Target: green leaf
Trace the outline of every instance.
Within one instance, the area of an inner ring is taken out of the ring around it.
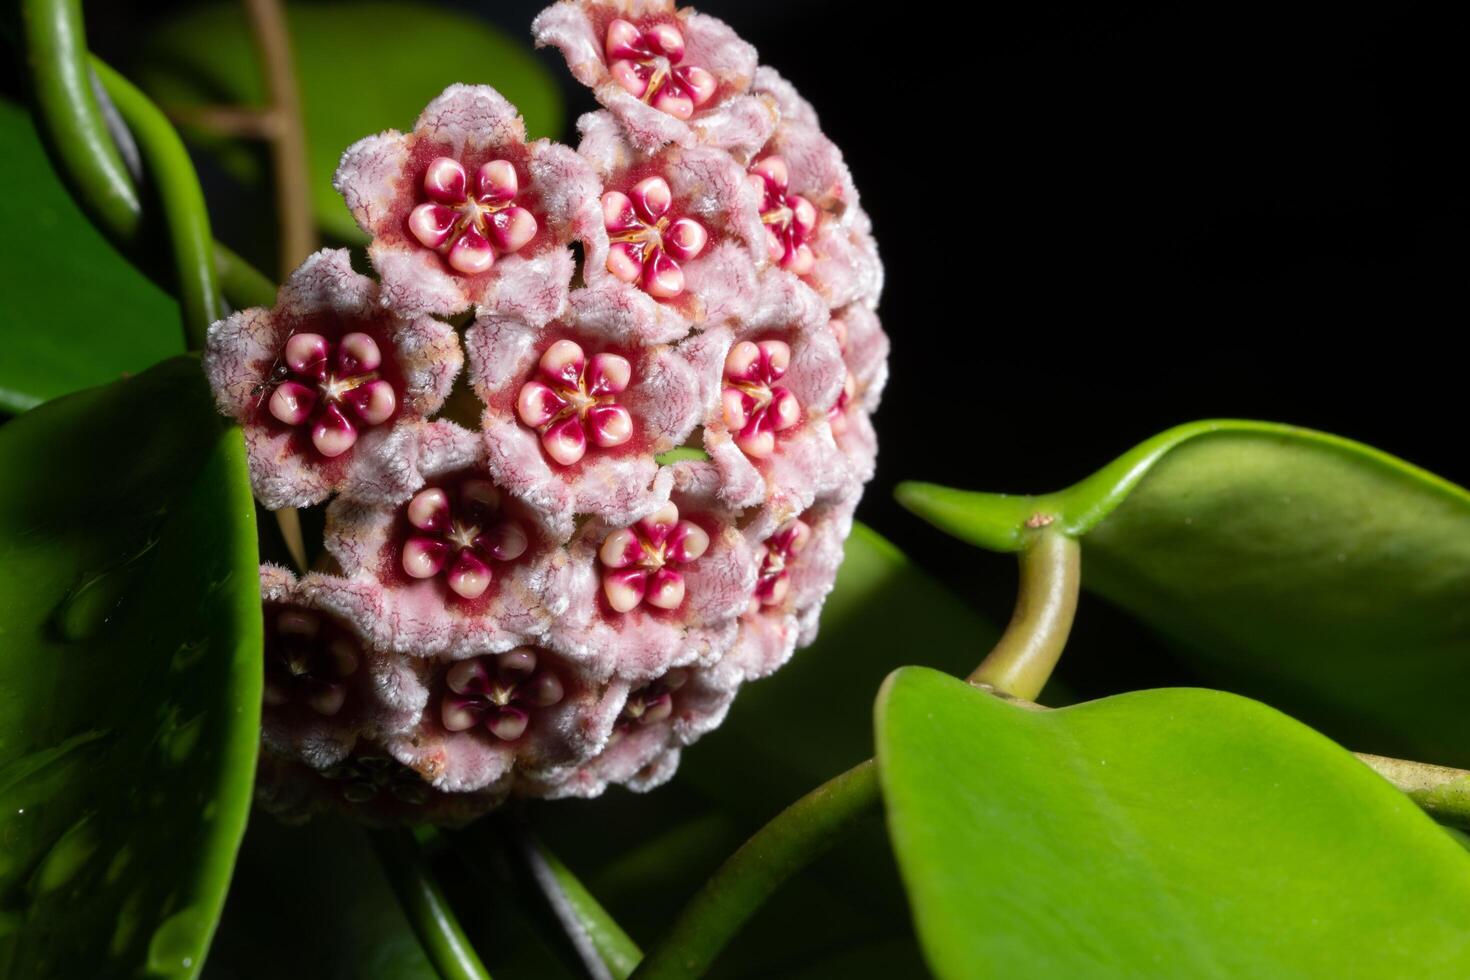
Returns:
[[[912,483],[900,488],[905,505],[947,531],[986,547],[1011,548],[1027,515],[1052,515],[1068,533],[1083,534],[1083,584],[1147,622],[1214,678],[1278,706],[1359,749],[1463,766],[1470,762],[1470,714],[1463,709],[1465,666],[1470,644],[1470,493],[1371,447],[1313,431],[1263,423],[1220,421],[1181,426],[1148,441],[1069,490],[1042,497],[997,497]]]
[[[24,238],[23,245],[7,247],[0,268],[0,344],[6,352],[0,359],[0,410],[18,413],[57,396],[136,373],[184,349],[177,303],[121,256],[81,212],[55,174],[27,111],[13,103],[0,99],[0,185],[9,190],[0,197],[0,226]]]
[[[1143,691],[1048,712],[1020,707],[929,669],[904,668],[887,681],[876,708],[878,757],[890,831],[929,965],[941,977],[1187,976],[1191,977],[1470,976],[1470,856],[1391,785],[1318,733],[1258,703],[1224,693],[1190,689]]]
[[[0,976],[29,977],[121,975],[196,976],[219,914],[246,821],[259,736],[261,629],[254,515],[241,436],[218,420],[196,358],[176,358],[127,381],[71,395],[27,413],[0,430],[0,810]]]
[[[408,130],[426,104],[452,82],[492,84],[522,112],[532,137],[559,135],[564,120],[557,83],[533,56],[529,38],[507,38],[481,20],[428,5],[386,2],[293,4],[287,11],[307,135],[313,207],[323,231],[346,242],[365,240],[330,181],[343,151],[356,140],[389,128]],[[190,10],[152,32],[137,75],[141,85],[166,108],[229,104],[262,105],[264,90],[247,21],[240,4],[217,4]],[[244,181],[263,179],[263,158],[246,144],[205,136],[197,141],[221,152],[222,163]],[[196,129],[184,129],[192,137],[202,136]]]

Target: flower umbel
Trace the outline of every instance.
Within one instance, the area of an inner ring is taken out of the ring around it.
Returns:
[[[595,796],[614,783],[642,792],[672,778],[683,750],[720,723],[742,684],[769,675],[814,637],[877,446],[871,419],[885,382],[888,344],[875,313],[883,272],[851,175],[812,107],[723,22],[662,0],[559,0],[534,20],[536,43],[554,47],[603,107],[578,119],[578,147],[529,138],[516,108],[488,86],[452,85],[427,105],[411,130],[367,136],[345,151],[334,182],[365,234],[375,279],[355,273],[345,250],[318,252],[288,279],[274,309],[243,310],[212,326],[204,362],[219,408],[243,427],[255,497],[269,509],[327,504],[319,570],[300,577],[269,564],[260,569],[267,630],[261,801],[292,818],[331,809],[368,821],[461,823],[515,796]],[[702,450],[705,457],[666,463],[674,449]],[[467,352],[467,385],[453,389]]]

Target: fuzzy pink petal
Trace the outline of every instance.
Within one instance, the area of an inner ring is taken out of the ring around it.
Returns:
[[[799,625],[794,614],[763,611],[742,615],[735,645],[722,663],[740,670],[745,680],[753,680],[772,674],[790,659],[798,639]]]
[[[719,473],[718,484],[721,502],[732,508],[745,508],[760,504],[766,497],[765,480],[761,473],[721,426],[706,425],[704,432],[704,449],[710,458],[709,462]]]
[[[573,76],[585,86],[596,86],[607,73],[603,36],[597,30],[585,5],[577,0],[562,0],[541,11],[532,23],[532,31],[537,47],[552,46],[561,51]]]
[[[430,140],[451,144],[457,156],[467,147],[479,148],[526,142],[524,122],[515,107],[494,89],[484,85],[452,84],[425,108],[415,124],[415,133]]]
[[[698,360],[699,348],[691,343],[693,338],[676,348],[661,347],[645,350],[638,359],[634,371],[635,381],[618,400],[629,409],[643,437],[652,441],[654,453],[665,452],[683,443],[703,417],[709,397]]]
[[[875,306],[883,289],[884,275],[882,263],[871,235],[854,229],[845,229],[833,222],[824,222],[818,225],[817,235],[812,247],[817,259],[809,280],[830,306],[835,308],[856,302]]]
[[[684,265],[686,281],[686,294],[696,305],[695,322],[702,326],[738,322],[748,315],[757,291],[755,269],[747,250],[733,242],[722,242],[698,258]]]
[[[360,140],[345,151],[334,176],[333,186],[341,194],[358,225],[371,236],[379,235],[389,228],[398,192],[398,182],[409,159],[408,139],[396,131],[390,131]]]
[[[474,301],[466,279],[453,275],[446,270],[438,254],[405,240],[390,244],[378,237],[369,246],[369,255],[381,278],[384,303],[392,308],[406,312],[450,316],[467,310]]]
[[[680,16],[686,48],[683,63],[702,67],[717,77],[724,85],[737,92],[743,92],[750,87],[757,69],[757,53],[754,47],[739,37],[737,33],[724,22],[712,16],[686,10]]]
[[[545,218],[562,241],[583,237],[590,223],[601,229],[600,193],[601,183],[590,165],[572,147],[542,139],[531,144],[528,165],[532,184],[539,194]]]
[[[660,344],[677,340],[690,333],[691,323],[677,308],[660,303],[641,289],[618,280],[607,273],[603,265],[594,266],[590,257],[587,264],[591,270],[589,286],[573,292],[569,300],[570,313],[577,323],[604,336],[630,338],[640,344]]]
[[[855,480],[865,483],[871,479],[876,469],[877,437],[870,415],[859,405],[849,410],[844,431],[834,434],[835,442],[848,460]]]
[[[289,432],[274,432],[257,425],[248,425],[243,428],[253,494],[263,507],[273,510],[289,507],[309,507],[326,499],[337,486],[339,478],[332,469],[314,465],[293,442],[293,434]]]
[[[309,256],[288,278],[279,291],[275,311],[277,315],[302,316],[318,313],[335,313],[348,318],[359,318],[372,315],[376,310],[378,298],[376,285],[371,279],[356,272],[351,268],[349,251],[345,249],[322,249]]]
[[[780,117],[770,100],[755,95],[743,95],[725,101],[712,110],[691,121],[691,128],[698,143],[725,150],[743,163],[753,159],[760,148],[768,143],[775,130]]]
[[[817,113],[810,103],[795,90],[775,69],[762,64],[756,70],[752,87],[752,92],[772,99],[783,121],[802,123],[814,129],[820,129]]]
[[[271,312],[260,308],[252,308],[237,312],[210,326],[202,362],[220,412],[242,422],[250,418],[259,407],[263,396],[262,385],[267,381],[270,367],[277,355],[282,341],[281,332]]]
[[[833,315],[842,317],[847,330],[847,344],[843,355],[849,369],[857,380],[863,406],[869,412],[876,410],[887,378],[890,342],[874,312],[865,306],[858,304],[842,309]]]
[[[498,315],[517,316],[534,325],[543,325],[561,313],[566,304],[575,266],[571,249],[558,247],[530,256],[511,253],[498,258],[491,274],[485,277],[483,288],[473,295],[478,312]]]

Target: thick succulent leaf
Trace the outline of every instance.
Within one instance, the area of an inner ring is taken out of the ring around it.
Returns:
[[[330,182],[343,150],[360,138],[391,128],[407,131],[425,105],[452,82],[492,84],[523,113],[531,137],[558,136],[563,125],[560,93],[551,75],[533,56],[529,39],[507,38],[481,20],[421,3],[337,2],[290,5],[288,15],[307,138],[313,209],[323,230],[344,241],[361,241],[362,235]],[[264,103],[264,90],[242,5],[222,3],[191,9],[152,32],[138,71],[139,83],[165,107]],[[243,180],[263,179],[263,159],[246,145],[214,139],[185,127],[185,133],[220,151],[223,164]]]
[[[177,303],[119,254],[82,213],[56,175],[26,109],[0,99],[0,188],[0,229],[5,229],[4,260],[0,265],[0,391],[0,410],[18,413],[57,396],[136,373],[184,349]]]
[[[1072,534],[1084,534],[1083,584],[1148,622],[1212,675],[1253,696],[1263,698],[1359,749],[1470,765],[1470,714],[1463,709],[1470,664],[1470,493],[1382,452],[1344,439],[1287,426],[1223,421],[1183,426],[1153,438],[1069,490],[1041,497],[1001,497],[909,483],[899,493],[906,506],[947,531],[980,545],[1004,550],[1018,546],[1026,520],[1039,513]]]
[[[257,814],[247,834],[205,980],[399,980],[436,980],[437,976],[394,896],[362,828],[336,819],[319,818],[301,827],[284,826],[265,814]]]
[[[27,413],[0,429],[0,843],[0,977],[128,975],[196,976],[220,911],[246,821],[257,746],[261,689],[261,626],[254,515],[240,434],[219,422],[196,359],[178,357],[129,380],[68,396]]]
[[[549,844],[634,938],[649,947],[698,886],[751,833],[803,793],[873,753],[870,702],[883,677],[900,664],[917,661],[960,673],[973,669],[998,634],[992,626],[870,528],[857,523],[846,547],[845,560],[824,610],[819,638],[776,674],[743,687],[722,727],[684,752],[680,772],[671,784],[643,797],[616,791],[591,804],[568,801],[546,806],[536,816]],[[711,976],[914,976],[921,971],[902,893],[877,817],[808,870],[782,887],[716,963]],[[832,960],[833,950],[843,950],[841,966]]]
[[[903,668],[886,683],[876,709],[878,758],[890,832],[929,965],[941,978],[1107,976],[1271,977],[1470,976],[1470,856],[1402,794],[1345,751],[1309,728],[1255,701],[1195,688],[1145,691],[1046,712],[1006,702],[951,677],[921,668]]]

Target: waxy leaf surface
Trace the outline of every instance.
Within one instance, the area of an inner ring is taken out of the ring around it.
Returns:
[[[0,99],[0,188],[0,229],[5,229],[0,269],[0,410],[18,413],[57,396],[136,373],[184,349],[177,303],[118,253],[76,205],[54,171],[28,113],[18,105]]]
[[[1035,497],[998,496],[909,483],[899,491],[905,505],[947,531],[986,547],[1008,550],[1021,546],[1027,518],[1040,514],[1071,534],[1083,534],[1083,584],[1152,625],[1209,675],[1292,713],[1357,749],[1463,766],[1470,763],[1470,712],[1464,711],[1470,672],[1470,493],[1455,485],[1368,446],[1313,431],[1262,423],[1221,421],[1180,426],[1144,443],[1085,481],[1057,494]]]
[[[0,428],[0,710],[0,977],[111,976],[191,977],[197,974],[219,913],[247,818],[257,748],[261,689],[261,631],[254,514],[240,434],[217,419],[196,358],[181,356],[126,381],[74,394],[33,410]]]
[[[1339,746],[1269,707],[1234,695],[1195,689],[1163,689],[1123,695],[1048,712],[1006,702],[947,675],[906,667],[887,681],[876,708],[878,759],[891,836],[929,965],[939,977],[1386,977],[1470,975],[1470,856],[1402,794]]]
[[[287,11],[307,137],[313,211],[324,232],[344,241],[365,240],[330,181],[344,150],[359,139],[392,128],[407,132],[425,105],[451,83],[491,84],[522,112],[531,137],[560,136],[562,109],[557,84],[532,54],[530,39],[505,37],[481,19],[422,4],[380,2],[339,2],[291,5]],[[141,85],[164,107],[265,103],[265,92],[247,20],[240,4],[226,3],[194,9],[154,31],[138,74]],[[264,158],[243,145],[205,136],[204,141],[221,150],[223,164],[241,179],[256,181],[266,176]],[[198,130],[185,126],[186,136],[200,135]]]

